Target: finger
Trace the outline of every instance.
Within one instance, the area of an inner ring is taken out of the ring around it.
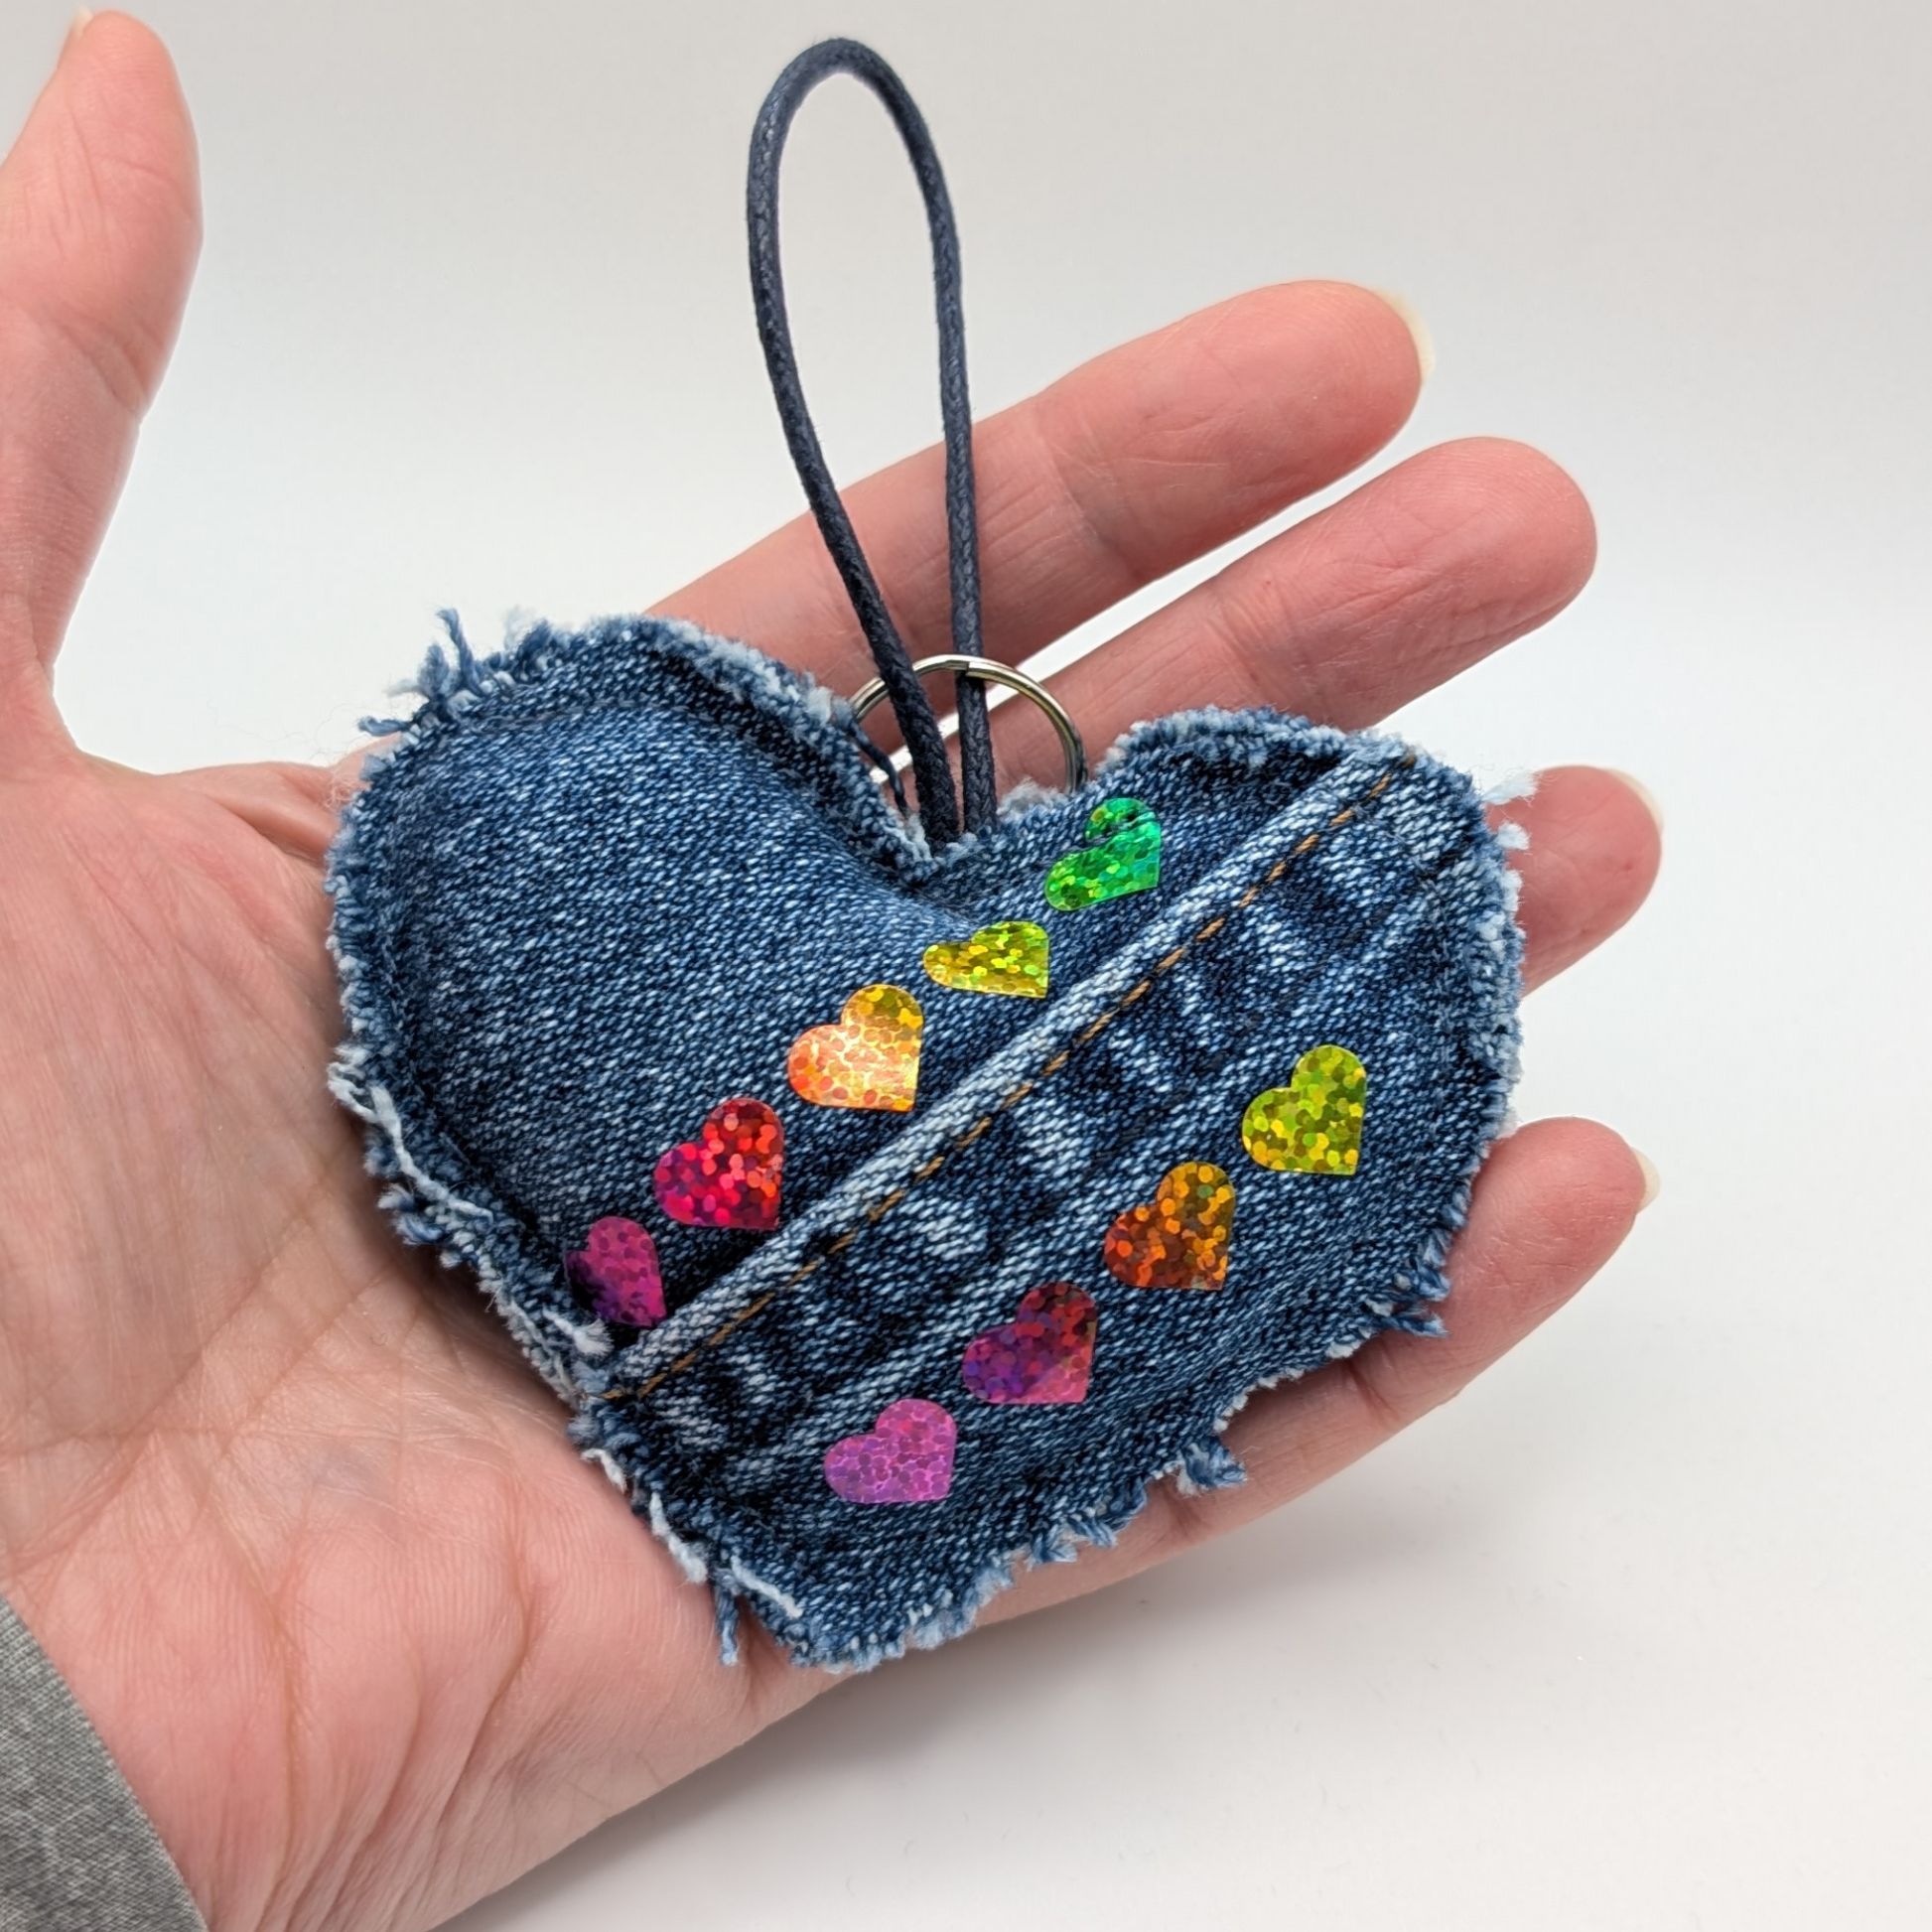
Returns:
[[[24,718],[52,726],[45,676],[99,540],[131,455],[136,427],[160,377],[177,328],[200,236],[193,134],[167,54],[146,27],[109,13],[74,28],[0,176],[0,730]]]
[[[1447,1336],[1384,1335],[1300,1382],[1258,1393],[1229,1427],[1224,1440],[1249,1472],[1244,1485],[1184,1496],[1170,1482],[1155,1486],[1147,1508],[1112,1550],[1083,1552],[1078,1563],[1035,1569],[988,1608],[989,1620],[1015,1615],[1102,1587],[1273,1510],[1319,1483],[1455,1394],[1577,1293],[1624,1239],[1646,1196],[1646,1176],[1635,1155],[1610,1130],[1581,1119],[1541,1122],[1498,1144],[1485,1166],[1449,1264],[1454,1286],[1442,1311]]]
[[[1607,939],[1638,909],[1654,882],[1661,858],[1661,824],[1649,799],[1620,774],[1587,766],[1569,766],[1541,773],[1534,794],[1490,814],[1521,826],[1530,841],[1515,863],[1522,883],[1517,914],[1526,940],[1523,968],[1526,988],[1542,984]]]
[[[1348,285],[1311,282],[1259,289],[1093,359],[1030,399],[975,427],[987,652],[1016,662],[1146,583],[1228,540],[1359,466],[1392,436],[1412,410],[1421,379],[1417,345],[1402,318],[1379,296]],[[802,517],[657,607],[720,633],[749,640],[848,692],[872,675],[871,660],[814,525]],[[913,655],[951,649],[941,454],[935,447],[846,490],[847,507]]]
[[[1553,617],[1583,588],[1594,561],[1594,524],[1582,494],[1563,471],[1532,449],[1486,438],[1440,446],[1410,459],[1258,548],[1081,660],[1051,682],[1093,746],[1110,742],[1133,724],[1187,705],[1274,706],[1349,730],[1368,725]],[[1058,781],[1058,754],[1049,730],[1030,705],[1001,705],[997,741],[1005,779],[1024,773]]]
[[[366,752],[359,752],[337,765],[324,766],[275,761],[191,769],[167,775],[161,782],[224,811],[311,872],[321,871],[339,828],[342,806],[357,787]]]

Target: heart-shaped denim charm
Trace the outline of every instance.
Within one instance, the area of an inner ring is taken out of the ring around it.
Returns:
[[[750,648],[636,618],[570,634],[534,627],[498,657],[438,653],[347,812],[330,874],[349,1032],[333,1079],[368,1127],[370,1158],[401,1230],[470,1263],[531,1358],[575,1410],[574,1432],[691,1575],[710,1581],[727,1640],[745,1605],[800,1660],[855,1665],[960,1630],[1021,1560],[1049,1560],[1119,1531],[1165,1471],[1207,1485],[1240,1477],[1219,1430],[1257,1384],[1313,1371],[1391,1326],[1428,1331],[1471,1176],[1501,1120],[1514,1063],[1518,944],[1504,860],[1468,780],[1396,743],[1265,713],[1191,713],[1136,728],[1075,795],[1035,797],[936,856],[884,799],[843,703]],[[786,1077],[793,1045],[871,987],[919,990],[918,1075],[909,1110],[812,1104]],[[642,1331],[591,1320],[569,1262],[603,1218],[626,1218],[653,1239],[666,1316]],[[1038,1385],[1013,1334],[1041,1283],[1090,1300],[1100,1338],[1084,1400],[985,1399]],[[1022,921],[1048,935],[1052,973],[1043,997],[994,998],[925,971],[931,949]],[[1231,1244],[1181,1199],[1173,1251],[1151,1232],[1177,1172],[1217,1170],[1239,1196]],[[1124,891],[1082,870],[1083,897],[1051,903],[1048,877],[1138,827],[1158,839],[1158,873],[1127,854]],[[1270,1164],[1277,1126],[1293,1148],[1311,1106],[1320,1113],[1317,1173]],[[1348,1116],[1350,1079],[1332,1047],[1364,1068],[1367,1110]],[[1280,1091],[1292,1104],[1257,1134],[1250,1103]],[[1354,1120],[1353,1172],[1333,1167]]]

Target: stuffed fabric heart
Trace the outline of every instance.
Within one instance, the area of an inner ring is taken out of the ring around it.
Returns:
[[[337,844],[331,879],[349,1032],[333,1082],[369,1129],[370,1161],[403,1233],[471,1264],[534,1363],[575,1410],[574,1432],[691,1574],[713,1584],[727,1652],[744,1601],[800,1661],[855,1665],[962,1630],[1019,1559],[1051,1560],[1116,1533],[1165,1471],[1207,1485],[1240,1478],[1218,1431],[1254,1386],[1314,1369],[1390,1326],[1427,1329],[1470,1177],[1501,1121],[1514,1062],[1519,948],[1508,874],[1468,781],[1394,743],[1263,713],[1195,713],[1137,728],[1080,794],[1026,804],[935,858],[881,797],[845,704],[757,652],[676,623],[632,618],[571,636],[538,626],[498,657],[433,653],[419,710],[374,763]],[[793,1044],[877,986],[917,993],[916,1095],[908,1111],[810,1102],[786,1080]],[[1219,1285],[1139,1287],[1107,1266],[1108,1231],[1189,1162],[1222,1170],[1236,1196]],[[1090,1375],[1077,1401],[989,1403],[961,1375],[968,1351],[1044,1284],[1071,1286],[1095,1304]],[[1249,1104],[1288,1087],[1314,1047],[1338,1047],[1361,1063],[1359,1157],[1351,1173],[1264,1167],[1242,1141]],[[1070,910],[1050,905],[1043,887],[1057,861],[1090,849],[1096,807],[1138,800],[1160,828],[1158,881]],[[568,1261],[614,1215],[650,1234],[668,1314],[642,1331],[601,1322]],[[1051,990],[1029,999],[938,985],[921,970],[929,950],[1017,920],[1047,934]],[[775,1226],[689,1224],[663,1211],[652,1178],[668,1150],[777,1196]],[[854,1443],[879,1457],[951,1454],[949,1479],[856,1478]],[[910,1414],[926,1433],[908,1449],[879,1425]]]

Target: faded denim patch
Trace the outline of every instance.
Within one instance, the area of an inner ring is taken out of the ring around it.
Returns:
[[[1219,1432],[1253,1387],[1317,1368],[1387,1327],[1433,1330],[1446,1251],[1514,1077],[1520,950],[1511,879],[1469,780],[1385,737],[1343,734],[1268,712],[1181,714],[1133,731],[1079,795],[1035,797],[936,859],[880,798],[843,702],[755,651],[673,622],[627,618],[570,635],[539,625],[496,656],[433,652],[410,717],[347,811],[329,877],[349,1032],[331,1081],[368,1127],[369,1161],[401,1232],[473,1267],[531,1360],[576,1411],[572,1429],[693,1577],[713,1585],[728,1655],[742,1602],[802,1662],[856,1666],[960,1632],[1016,1567],[1111,1540],[1167,1472],[1204,1486],[1241,1477]],[[777,1108],[787,1140],[780,1227],[770,1236],[677,1225],[655,1206],[652,1167],[729,1095]],[[809,1106],[785,1082],[789,1044],[878,981],[915,990],[926,1011],[916,1107],[899,1115]],[[1227,1281],[1215,1291],[1130,1288],[1102,1265],[1106,1229],[1181,1162],[1217,1164],[1237,1190]],[[1242,1111],[1320,1043],[1345,1045],[1369,1070],[1359,1169],[1352,1177],[1269,1171],[1245,1154]],[[979,1402],[960,1379],[964,1351],[1038,1286],[1077,1284],[1099,1311],[1086,1399],[1035,1407]],[[958,1424],[952,1488],[942,1501],[855,1505],[827,1485],[825,1451],[902,1400],[941,1404]],[[1145,800],[1163,829],[1160,886],[1073,912],[1048,908],[1041,885],[1104,798]],[[656,1238],[670,1315],[642,1334],[596,1322],[566,1277],[564,1257],[604,1215],[630,1216]],[[1050,932],[1050,991],[1043,1001],[947,991],[920,971],[926,946],[1019,918]]]

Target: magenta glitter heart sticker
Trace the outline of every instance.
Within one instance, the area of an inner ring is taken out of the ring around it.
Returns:
[[[610,1216],[594,1222],[587,1234],[584,1249],[567,1254],[566,1267],[571,1280],[589,1299],[599,1319],[645,1328],[665,1319],[666,1305],[655,1245],[648,1231],[625,1217]]]
[[[1075,1404],[1086,1398],[1097,1327],[1097,1309],[1092,1297],[1071,1283],[1054,1283],[1033,1289],[1022,1299],[1015,1318],[978,1336],[968,1345],[961,1366],[961,1379],[973,1395],[991,1404]]]
[[[871,1433],[841,1439],[824,1456],[825,1478],[833,1490],[848,1501],[865,1504],[911,1503],[941,1500],[950,1491],[957,1428],[949,1412],[935,1403],[909,1398],[894,1403],[881,1412]]]

